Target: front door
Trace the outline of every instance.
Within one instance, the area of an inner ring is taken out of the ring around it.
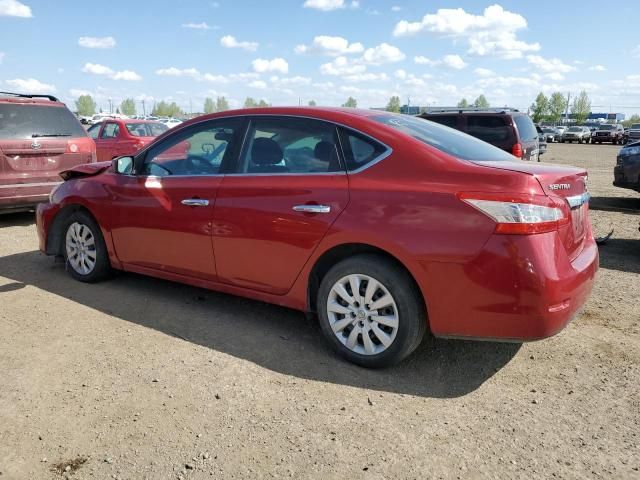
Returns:
[[[136,175],[119,175],[111,193],[115,220],[112,229],[115,250],[120,261],[127,264],[209,280],[216,279],[216,273],[212,240],[212,216],[217,194],[223,176],[221,172],[224,164],[233,160],[235,147],[239,137],[242,121],[238,119],[220,119],[197,124],[165,139],[136,158]]]
[[[248,129],[242,152],[233,173],[224,177],[219,189],[214,216],[214,245],[219,280],[234,285],[275,294],[284,294],[289,290],[308,259],[348,202],[348,180],[339,152],[335,125],[320,121],[291,117],[264,116],[252,118]]]

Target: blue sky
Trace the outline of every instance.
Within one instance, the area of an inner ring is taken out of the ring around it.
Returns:
[[[540,91],[547,93],[557,90],[574,94],[587,89],[595,110],[640,113],[640,39],[636,34],[637,1],[618,1],[610,8],[602,8],[602,1],[565,2],[541,0],[535,2],[355,0],[218,1],[198,0],[132,2],[113,0],[109,2],[22,0],[0,0],[0,90],[52,92],[70,104],[82,93],[91,93],[103,109],[111,98],[116,105],[124,98],[145,99],[147,107],[157,100],[175,101],[185,110],[201,111],[205,96],[225,95],[233,106],[240,106],[247,95],[277,105],[290,105],[313,100],[322,105],[339,105],[352,95],[362,107],[384,106],[392,94],[420,105],[453,105],[462,97],[472,100],[482,93],[496,106],[508,105],[525,109]]]

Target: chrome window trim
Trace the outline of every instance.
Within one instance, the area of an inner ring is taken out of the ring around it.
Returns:
[[[584,192],[584,193],[570,197],[566,197],[566,200],[569,204],[571,209],[578,208],[584,204],[589,202],[591,196],[589,192]]]
[[[364,171],[390,156],[393,152],[392,148],[380,140],[351,126],[342,123],[327,119],[304,115],[284,114],[263,114],[252,114],[232,115],[203,119],[185,126],[176,131],[188,128],[207,122],[235,118],[249,120],[253,117],[281,117],[307,119],[321,121],[353,131],[382,145],[385,149],[385,151],[365,165],[355,170],[347,170],[346,164],[343,173],[348,175],[357,174]],[[219,175],[238,176],[253,176],[294,175],[298,176],[305,175],[325,175],[330,174],[334,175],[342,173],[336,172],[296,173],[264,173],[260,174],[252,173],[227,173]],[[250,128],[246,128],[240,148],[240,153],[242,153],[248,132]],[[153,145],[154,141],[136,154],[136,156],[144,154]]]

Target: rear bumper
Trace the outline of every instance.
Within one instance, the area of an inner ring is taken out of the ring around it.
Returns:
[[[9,210],[13,211],[29,209],[40,203],[48,200],[51,190],[62,182],[46,182],[42,183],[30,183],[18,184],[0,185],[0,210]]]
[[[571,320],[585,303],[592,289],[598,267],[599,257],[597,246],[589,230],[583,249],[577,257],[570,261],[557,232],[526,236],[493,235],[478,256],[466,264],[436,263],[425,265],[428,274],[425,278],[440,279],[425,288],[431,331],[435,336],[510,341],[529,341],[549,337],[561,331]]]

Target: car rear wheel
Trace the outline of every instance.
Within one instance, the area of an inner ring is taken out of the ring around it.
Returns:
[[[425,334],[427,322],[422,299],[413,281],[407,272],[389,260],[376,255],[361,255],[339,262],[326,274],[321,283],[317,301],[320,324],[325,338],[338,353],[349,361],[365,367],[380,368],[392,365],[402,360],[417,348]]]
[[[69,216],[64,226],[63,247],[63,253],[67,270],[74,279],[88,283],[100,281],[108,277],[111,272],[106,246],[99,226],[91,216],[84,212],[78,211]]]

